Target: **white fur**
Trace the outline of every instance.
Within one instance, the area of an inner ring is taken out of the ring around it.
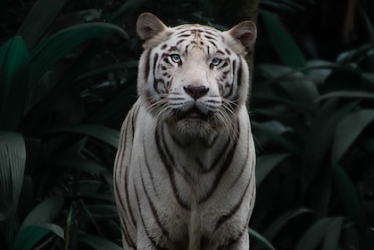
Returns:
[[[237,66],[242,65],[240,89],[237,84],[233,87],[232,95],[224,94],[231,89],[219,88],[221,71],[209,67],[210,58],[200,49],[196,48],[183,58],[184,65],[167,70],[173,75],[169,90],[165,87],[155,90],[153,80],[160,74],[161,69],[155,70],[145,77],[148,50],[156,49],[161,52],[167,33],[177,28],[167,28],[157,19],[151,16],[139,17],[138,33],[146,39],[145,50],[140,60],[138,86],[140,97],[127,116],[121,130],[120,144],[117,153],[114,172],[116,200],[121,220],[124,250],[135,249],[153,250],[157,249],[180,250],[211,250],[224,249],[247,250],[249,246],[248,223],[253,208],[255,196],[255,178],[254,174],[255,152],[246,105],[249,82],[249,70],[244,60],[245,50],[240,44],[240,37],[232,37],[233,33],[241,36],[247,29],[241,27],[227,32],[220,32],[204,26],[183,26],[205,29],[218,34],[225,39],[217,47],[231,51],[230,62],[237,60]],[[185,112],[194,106],[204,114],[212,114],[208,120],[190,119],[179,120],[172,111]],[[183,89],[188,84],[204,85],[209,89],[208,93],[195,101]],[[230,72],[228,82],[235,82],[239,72]],[[238,107],[228,111],[227,104],[235,101]],[[176,43],[175,37],[170,37],[168,43],[172,45]],[[232,245],[226,246],[232,239],[237,239]],[[150,60],[155,60],[155,54],[151,54]],[[236,100],[230,100],[235,96]]]

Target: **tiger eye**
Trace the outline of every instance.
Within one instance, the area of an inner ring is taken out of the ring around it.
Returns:
[[[179,55],[177,54],[173,54],[171,55],[170,56],[171,60],[175,63],[180,63],[181,61],[181,59]]]
[[[215,66],[216,66],[220,64],[222,60],[218,58],[213,58],[211,62],[212,65]]]

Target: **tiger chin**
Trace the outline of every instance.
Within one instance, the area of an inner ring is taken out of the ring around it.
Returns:
[[[122,127],[114,169],[114,187],[117,207],[119,212],[123,242],[123,249],[166,250],[240,250],[249,249],[248,225],[255,201],[255,153],[247,107],[250,82],[249,71],[245,56],[252,55],[256,38],[256,25],[250,21],[243,21],[227,31],[220,31],[208,26],[186,24],[174,27],[168,27],[153,14],[144,13],[139,16],[137,23],[137,33],[143,41],[144,50],[139,61],[138,86],[139,98],[127,115]]]

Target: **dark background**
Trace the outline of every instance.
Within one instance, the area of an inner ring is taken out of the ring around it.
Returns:
[[[202,0],[191,1],[171,0],[137,0],[53,1],[49,0],[29,1],[2,0],[0,6],[0,249],[107,249],[120,249],[121,237],[112,188],[112,168],[121,124],[136,96],[137,63],[142,49],[134,30],[137,16],[144,11],[153,12],[170,26],[186,23],[198,23],[210,25],[220,29],[227,29],[241,21],[249,19],[257,21],[258,31],[252,78],[250,113],[257,154],[257,199],[253,216],[250,223],[251,249],[308,250],[359,250],[374,249],[374,126],[374,2],[369,0],[260,0],[258,8],[256,1]]]

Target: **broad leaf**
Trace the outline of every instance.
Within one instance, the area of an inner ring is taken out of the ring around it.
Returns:
[[[273,240],[279,232],[281,232],[288,223],[299,216],[312,213],[312,210],[304,208],[301,208],[290,212],[288,212],[272,223],[264,234],[269,240]]]
[[[284,27],[278,21],[275,16],[268,12],[262,10],[261,14],[262,20],[266,29],[266,31],[275,50],[284,64],[292,68],[297,68],[301,67],[306,66],[306,60],[303,54],[294,40]]]
[[[254,230],[250,228],[249,227],[248,231],[251,237],[252,237],[262,246],[266,249],[271,250],[275,250],[274,246],[263,236]]]
[[[267,154],[261,156],[257,158],[256,163],[256,184],[258,188],[267,175],[280,163],[286,158],[291,155],[289,154]]]
[[[92,22],[92,23],[81,24],[68,28],[57,33],[39,43],[30,53],[30,78],[29,87],[32,87],[39,78],[49,69],[64,56],[73,49],[85,42],[95,38],[105,39],[107,36],[116,32],[120,34],[127,39],[127,33],[117,26],[112,24]]]
[[[338,249],[338,241],[339,237],[335,237],[340,235],[342,228],[342,223],[344,219],[340,217],[333,217],[329,218],[325,218],[318,221],[310,227],[300,240],[295,250],[316,250],[318,246],[321,242],[324,242],[324,246],[323,250],[332,249]],[[337,230],[337,232],[331,232],[331,230]],[[324,248],[329,246],[330,248]]]
[[[351,219],[355,221],[360,223],[365,224],[365,218],[360,201],[354,186],[349,177],[342,167],[337,164],[335,172],[335,185],[344,206]]]
[[[307,137],[303,159],[302,179],[301,180],[304,192],[313,179],[320,168],[324,167],[323,161],[325,156],[330,152],[332,145],[337,124],[358,104],[355,102],[342,107],[338,107],[338,102],[335,100],[330,100],[324,104],[313,121],[310,131]]]
[[[53,196],[55,197],[48,198],[39,203],[27,216],[24,220],[21,226],[21,228],[25,228],[29,226],[39,225],[53,222],[55,218],[59,215],[62,210],[64,202],[63,198],[59,196]]]
[[[66,4],[67,0],[49,1],[51,0],[40,0],[35,2],[32,8],[26,18],[23,22],[16,35],[22,36],[26,44],[28,49],[33,48],[48,27],[52,22],[63,7]]]
[[[326,250],[337,249],[339,245],[339,241],[340,237],[343,227],[344,218],[338,217],[339,218],[335,218],[335,220],[331,222],[326,231],[326,235],[323,243],[322,250]]]
[[[36,226],[29,226],[22,230],[17,236],[11,250],[30,250],[44,237],[51,232],[47,229],[42,227]]]
[[[353,144],[357,138],[362,132],[374,119],[374,110],[368,110],[364,109],[349,114],[340,121],[335,132],[332,153],[332,166],[336,165],[345,153]]]
[[[338,98],[357,99],[370,99],[374,100],[374,94],[366,92],[360,91],[335,91],[328,93],[321,96],[317,99],[316,98],[315,102],[320,102],[320,101],[332,98]]]
[[[251,124],[254,132],[263,134],[289,152],[293,153],[294,154],[300,154],[300,148],[295,144],[291,141],[284,137],[279,131],[275,131],[271,129],[263,124],[252,121]]]
[[[8,216],[15,212],[18,203],[23,181],[25,167],[26,157],[26,152],[24,140],[22,135],[17,133],[7,132],[0,132],[0,195],[1,199],[0,206],[0,221],[4,221]]]
[[[21,37],[14,37],[6,42],[0,49],[0,129],[11,130],[16,130],[23,115],[27,90],[28,73],[29,63],[29,54]]]

